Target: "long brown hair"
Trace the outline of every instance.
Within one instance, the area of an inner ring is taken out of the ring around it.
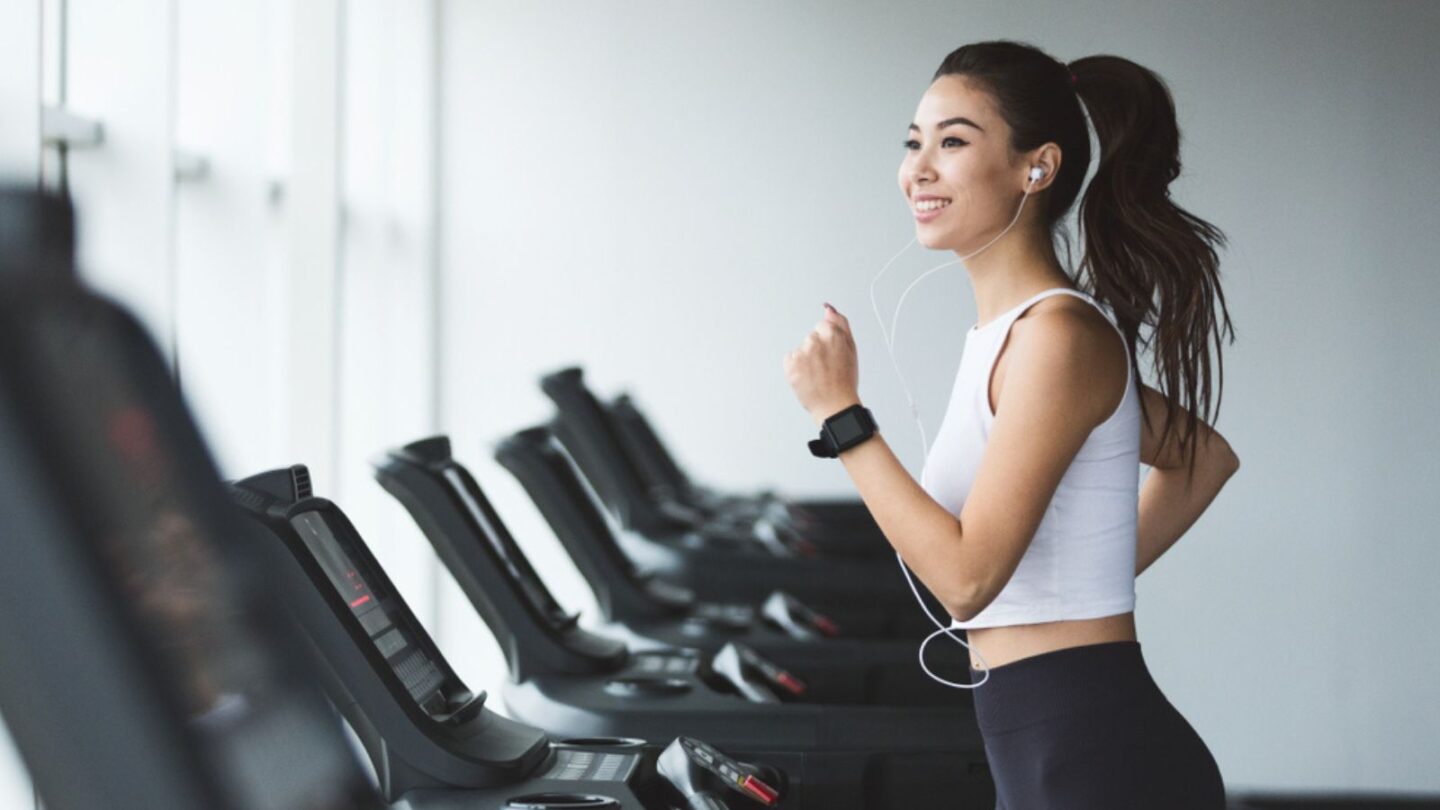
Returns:
[[[1209,341],[1213,334],[1219,383],[1215,401],[1216,417],[1223,384],[1222,335],[1235,339],[1220,284],[1217,248],[1226,244],[1222,231],[1171,202],[1168,185],[1180,175],[1179,134],[1173,101],[1164,80],[1145,67],[1115,55],[1084,56],[1067,65],[1029,44],[1000,40],[964,45],[946,56],[933,78],[956,74],[973,81],[990,94],[1010,128],[1012,152],[1025,152],[1054,141],[1064,157],[1046,198],[1045,225],[1070,255],[1069,239],[1057,225],[1074,203],[1090,164],[1091,145],[1084,112],[1093,124],[1100,153],[1096,170],[1080,204],[1078,218],[1085,249],[1071,281],[1111,309],[1131,349],[1131,368],[1138,385],[1140,379],[1136,342],[1150,350],[1156,379],[1167,404],[1161,443],[1170,435],[1182,408],[1188,417],[1179,433],[1182,454],[1194,445],[1199,419],[1209,422],[1211,394]],[[1141,326],[1151,327],[1148,340],[1140,337]],[[1191,476],[1198,452],[1189,452]],[[1222,319],[1214,317],[1217,302]]]

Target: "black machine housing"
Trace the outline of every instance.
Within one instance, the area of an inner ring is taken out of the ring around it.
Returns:
[[[271,535],[259,541],[271,550],[268,567],[279,589],[327,663],[327,688],[359,735],[371,757],[385,796],[428,808],[488,808],[554,810],[565,808],[668,808],[678,789],[654,770],[659,748],[634,737],[598,736],[553,740],[537,729],[499,715],[485,706],[487,694],[465,688],[343,513],[330,501],[313,495],[307,468],[298,465],[249,477],[232,485],[234,500]],[[735,767],[783,785],[781,772],[735,760]],[[760,806],[743,794],[727,787],[723,806],[739,809]]]

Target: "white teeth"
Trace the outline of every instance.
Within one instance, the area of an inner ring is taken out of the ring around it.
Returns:
[[[950,200],[925,200],[916,203],[915,210],[919,212],[926,212],[935,210],[950,205]]]

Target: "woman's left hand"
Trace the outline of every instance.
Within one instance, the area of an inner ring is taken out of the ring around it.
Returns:
[[[800,347],[784,356],[784,367],[787,378],[801,405],[809,412],[818,424],[838,412],[858,402],[858,364],[856,348],[847,319],[827,303],[824,316],[806,338]]]

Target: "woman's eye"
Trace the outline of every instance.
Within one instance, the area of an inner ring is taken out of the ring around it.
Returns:
[[[968,145],[968,142],[956,137],[947,137],[942,140],[942,147],[957,146],[961,146]],[[904,149],[914,151],[920,148],[919,142],[913,139],[908,139],[903,142]]]

